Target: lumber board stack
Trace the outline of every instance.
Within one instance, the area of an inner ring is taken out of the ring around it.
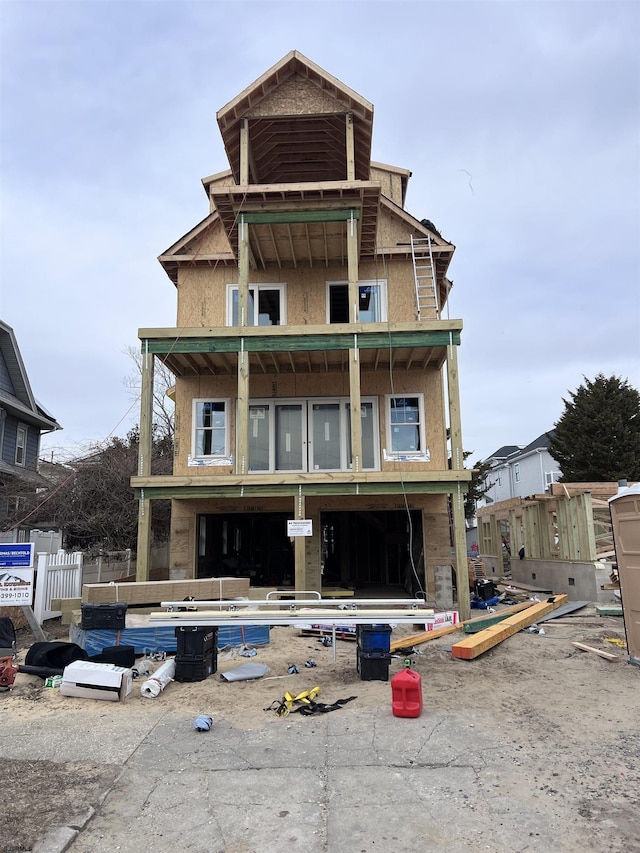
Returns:
[[[156,605],[164,601],[181,601],[189,597],[199,600],[232,600],[236,598],[249,596],[250,583],[248,578],[216,578],[139,582],[135,583],[85,584],[82,591],[82,603],[98,604],[122,602],[132,606],[139,605]]]
[[[563,594],[549,597],[546,601],[534,604],[530,607],[503,620],[497,624],[489,627],[452,646],[452,654],[454,658],[472,660],[519,631],[535,623],[537,619],[556,609],[568,601],[568,596]]]

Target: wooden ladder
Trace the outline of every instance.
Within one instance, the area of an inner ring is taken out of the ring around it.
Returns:
[[[433,258],[431,240],[429,236],[425,238],[415,238],[411,235],[411,249],[414,273],[416,298],[417,320],[421,321],[423,312],[434,311],[437,319],[439,318],[439,310],[435,269]]]

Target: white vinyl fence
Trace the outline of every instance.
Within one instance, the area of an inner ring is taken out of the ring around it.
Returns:
[[[42,625],[44,621],[61,615],[61,611],[54,611],[50,610],[52,599],[63,598],[81,598],[82,590],[83,556],[81,552],[68,553],[60,550],[57,554],[38,553],[37,557],[35,587],[34,614],[38,624]]]

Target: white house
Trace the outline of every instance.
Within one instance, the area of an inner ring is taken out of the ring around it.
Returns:
[[[491,485],[483,503],[488,504],[513,498],[545,493],[553,482],[557,482],[562,474],[557,462],[550,454],[548,433],[544,433],[526,446],[506,446],[501,448],[487,460],[493,466],[487,480]]]

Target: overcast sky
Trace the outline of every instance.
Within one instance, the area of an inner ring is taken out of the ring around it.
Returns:
[[[619,376],[640,387],[640,3],[611,0],[464,2],[349,2],[269,2],[158,0],[2,0],[1,5],[1,318],[14,328],[34,394],[65,429],[43,440],[45,455],[126,433],[140,414],[123,381],[136,370],[124,349],[138,345],[138,328],[175,326],[175,289],[155,258],[205,216],[209,207],[199,179],[228,167],[215,118],[216,111],[292,49],[298,50],[375,104],[372,159],[412,170],[406,209],[419,219],[427,218],[457,247],[449,273],[454,282],[448,314],[465,322],[459,357],[464,446],[476,461],[504,444],[526,444],[552,427],[563,412],[562,397],[599,373]]]

